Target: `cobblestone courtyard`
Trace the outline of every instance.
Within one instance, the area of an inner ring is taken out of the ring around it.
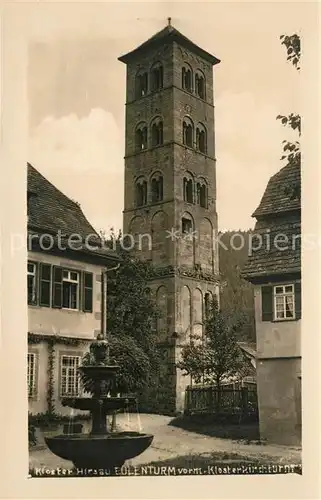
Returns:
[[[119,415],[116,420],[121,429],[139,430],[140,425],[142,432],[154,434],[153,444],[146,451],[126,464],[135,466],[168,460],[191,455],[209,456],[215,452],[225,454],[227,463],[231,461],[230,457],[238,456],[240,461],[261,460],[265,463],[301,464],[301,452],[299,448],[276,445],[265,445],[252,443],[248,444],[231,440],[206,436],[168,425],[172,417],[157,415],[142,414],[138,417],[131,414],[128,426],[128,418],[124,415]],[[48,449],[44,448],[36,450],[30,452],[29,467],[46,467],[52,469],[59,467],[70,468],[72,464],[55,456]]]

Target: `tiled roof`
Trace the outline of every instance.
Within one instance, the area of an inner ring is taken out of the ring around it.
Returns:
[[[239,347],[244,351],[251,357],[255,358],[256,356],[256,344],[254,343],[242,342],[238,342]]]
[[[270,214],[275,214],[281,212],[301,209],[300,208],[300,199],[294,196],[295,194],[294,190],[298,186],[300,186],[301,178],[300,166],[291,164],[286,166],[270,178],[264,194],[258,207],[253,214],[253,217],[258,217]]]
[[[186,37],[172,26],[168,25],[160,31],[158,32],[146,41],[130,52],[120,57],[119,56],[119,60],[125,63],[130,62],[134,57],[148,49],[159,44],[163,44],[172,41],[176,41],[182,45],[197,53],[202,57],[210,62],[214,65],[220,62],[216,57],[204,50],[198,46],[193,42]]]
[[[28,204],[28,233],[41,236],[47,234],[56,237],[61,234],[61,242],[65,241],[64,236],[68,237],[73,234],[79,235],[83,240],[88,239],[91,245],[101,245],[101,240],[99,236],[87,219],[82,211],[80,206],[65,195],[41,174],[38,170],[28,163],[27,188],[29,201]],[[79,249],[82,248],[82,252],[87,253],[98,254],[101,256],[114,256],[117,260],[117,255],[111,249],[103,248],[91,249],[88,244],[88,249],[85,249],[83,244],[79,243]],[[77,244],[76,240],[72,242],[72,248],[76,249]]]
[[[252,244],[252,249],[241,275],[250,281],[257,279],[265,278],[287,274],[301,273],[301,209],[300,196],[296,196],[300,190],[301,180],[299,166],[288,165],[282,169],[270,179],[260,204],[253,215],[258,219],[251,238]]]
[[[245,266],[242,272],[243,276],[250,280],[254,278],[293,273],[300,273],[301,267],[301,243],[300,239],[301,231],[301,227],[300,214],[297,214],[296,219],[292,219],[290,222],[284,221],[280,223],[275,219],[266,222],[266,226],[258,228],[259,224],[257,223],[252,236],[252,250]]]
[[[29,213],[28,226],[57,234],[60,229],[61,233],[68,235],[75,233],[85,237],[91,234],[98,237],[98,234],[86,218],[78,204],[66,196],[51,183],[30,164],[28,162],[28,177],[27,179],[28,191],[32,193],[29,205]]]

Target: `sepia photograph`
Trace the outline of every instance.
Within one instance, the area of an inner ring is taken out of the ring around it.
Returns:
[[[126,483],[128,477],[209,476],[303,476],[302,461],[302,368],[301,321],[305,314],[302,291],[302,252],[319,247],[318,236],[301,232],[301,149],[302,85],[301,68],[304,64],[304,34],[313,12],[302,2],[136,2],[66,3],[39,3],[28,18],[25,71],[26,79],[25,234],[12,234],[11,245],[15,253],[24,251],[24,290],[27,313],[26,348],[24,419],[28,422],[28,464],[25,475],[30,483],[43,478],[76,479],[106,477]]]

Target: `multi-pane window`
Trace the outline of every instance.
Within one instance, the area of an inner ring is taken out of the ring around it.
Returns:
[[[31,262],[28,262],[27,267],[27,277],[28,299],[28,304],[35,304],[36,302],[37,280],[37,274],[36,276],[37,269],[36,264]]]
[[[63,270],[62,281],[62,307],[69,309],[79,309],[79,273],[75,271]]]
[[[36,376],[37,372],[37,357],[36,353],[28,353],[27,362],[27,377],[28,393],[28,397],[31,398],[35,397],[37,388]]]
[[[279,285],[274,287],[274,319],[278,320],[287,319],[295,319],[295,296],[294,287],[293,283],[288,285]]]
[[[78,396],[80,391],[80,376],[78,372],[78,368],[80,364],[81,356],[63,355],[61,358],[61,379],[60,396]]]

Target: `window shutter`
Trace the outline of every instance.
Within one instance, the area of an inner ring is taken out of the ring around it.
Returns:
[[[86,312],[93,312],[93,275],[92,273],[84,272],[82,278],[82,301],[83,311]]]
[[[39,274],[39,305],[41,306],[50,307],[50,302],[51,282],[51,266],[50,264],[46,264],[40,263]]]
[[[273,303],[272,286],[263,286],[261,287],[262,307],[262,321],[273,321]]]
[[[53,296],[52,307],[57,308],[61,308],[62,306],[62,268],[57,266],[53,266]]]
[[[296,282],[295,285],[295,319],[301,319],[301,282]]]

